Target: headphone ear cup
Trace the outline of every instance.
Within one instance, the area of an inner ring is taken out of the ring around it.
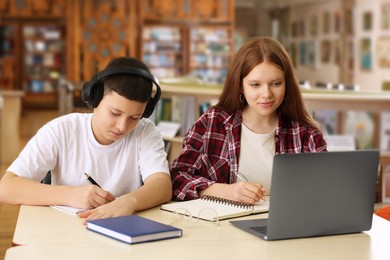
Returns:
[[[94,84],[89,81],[85,83],[84,83],[81,94],[81,100],[85,103],[86,103],[88,107],[93,108],[97,107],[101,100],[103,96],[104,86],[103,82],[98,82],[94,83]]]
[[[149,99],[149,100],[146,107],[143,115],[141,116],[144,117],[150,117],[154,111],[156,106],[158,103],[160,99],[161,91],[160,86],[156,84],[157,87],[157,91],[155,95]]]
[[[145,110],[142,116],[143,118],[147,118],[153,113],[155,105],[154,103],[154,99],[151,97],[148,102],[146,106]]]
[[[90,86],[89,81],[88,81],[84,83],[82,88],[81,95],[81,100],[89,106],[88,103],[89,98],[90,94],[91,87]]]
[[[154,110],[160,99],[161,93],[161,88],[157,79],[153,75],[151,80],[152,80],[157,89],[156,88],[156,92],[154,96],[150,98],[148,102],[142,117],[147,117],[151,116],[154,111]]]
[[[103,97],[104,87],[104,86],[103,82],[97,82],[93,88],[93,91],[91,91],[89,99],[87,105],[92,108],[96,108],[99,104]]]

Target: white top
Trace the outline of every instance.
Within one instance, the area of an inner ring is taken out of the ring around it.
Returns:
[[[253,132],[242,123],[241,138],[241,143],[239,165],[239,170],[250,182],[262,184],[266,191],[268,195],[271,187],[271,179],[272,171],[273,159],[275,152],[275,140],[274,142],[275,131],[265,134],[260,134]]]
[[[169,173],[167,158],[162,137],[151,120],[145,118],[141,119],[134,130],[122,138],[109,145],[102,145],[97,142],[92,132],[91,121],[93,114],[72,113],[55,119],[44,125],[28,143],[16,159],[7,170],[24,177],[37,181],[41,181],[48,171],[52,172],[52,184],[77,186],[90,184],[83,173],[88,173],[101,187],[117,196],[123,195],[139,188],[147,177],[157,172]]]

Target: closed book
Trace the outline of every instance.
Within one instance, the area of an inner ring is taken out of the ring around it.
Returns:
[[[182,230],[175,227],[158,222],[135,215],[107,218],[87,221],[86,227],[88,229],[126,243],[132,244],[159,240],[180,237],[182,236]]]

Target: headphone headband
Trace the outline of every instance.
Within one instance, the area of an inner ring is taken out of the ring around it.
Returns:
[[[126,66],[119,66],[117,67],[113,67],[107,68],[99,72],[91,79],[95,81],[95,82],[98,81],[107,76],[117,74],[127,74],[139,76],[146,78],[152,81],[154,84],[159,86],[159,82],[157,78],[146,70],[134,67]]]
[[[111,75],[122,74],[132,75],[142,77],[151,81],[157,87],[154,97],[151,97],[147,104],[143,117],[149,117],[153,112],[156,105],[160,98],[161,94],[161,88],[158,79],[153,75],[147,71],[143,69],[135,67],[127,66],[120,66],[114,67],[107,68],[99,72],[93,76],[91,80],[86,82],[83,87],[81,98],[90,107],[97,107],[103,96],[103,90],[101,89],[96,90],[99,81],[106,77]]]

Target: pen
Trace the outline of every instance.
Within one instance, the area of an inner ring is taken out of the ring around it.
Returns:
[[[236,172],[236,175],[239,180],[243,182],[248,182],[248,179],[244,176],[246,175],[244,175],[240,172]]]
[[[245,176],[245,175],[240,172],[236,172],[236,176],[240,181],[244,182],[248,182],[248,180]],[[264,198],[264,196],[261,200],[262,200],[266,202],[266,200]]]
[[[86,173],[85,172],[85,176],[86,176],[88,181],[93,185],[95,185],[99,187],[100,188],[102,187],[90,176]]]

